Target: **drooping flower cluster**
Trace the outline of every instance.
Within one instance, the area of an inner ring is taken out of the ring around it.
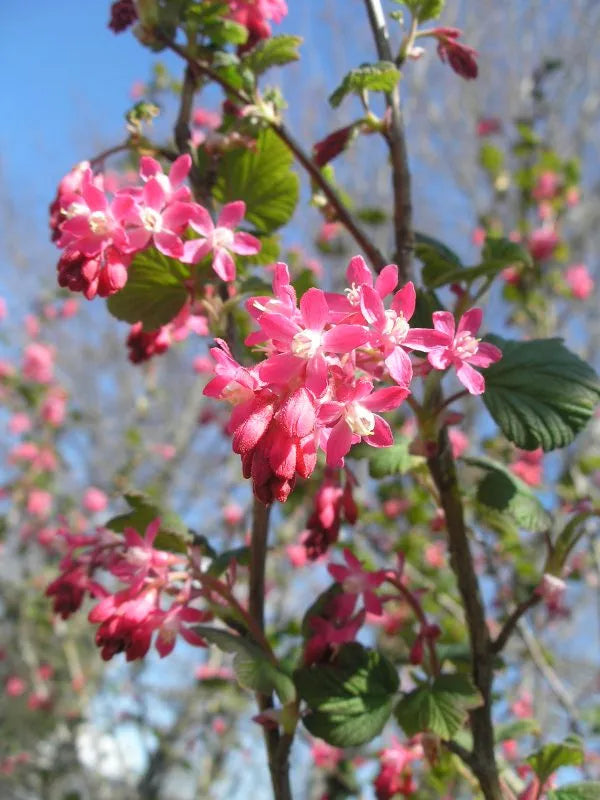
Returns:
[[[286,0],[228,0],[231,18],[248,29],[249,37],[246,47],[253,46],[258,40],[271,37],[271,30],[270,21],[277,23],[281,22],[288,12]]]
[[[54,612],[65,619],[80,608],[86,593],[100,601],[89,613],[89,621],[99,624],[96,634],[96,643],[104,660],[124,651],[128,661],[143,657],[149,650],[153,634],[158,633],[155,646],[161,657],[171,653],[178,633],[191,645],[206,646],[204,641],[190,626],[211,619],[211,614],[193,605],[201,597],[185,570],[188,558],[154,548],[154,541],[160,527],[160,520],[156,519],[148,526],[143,537],[134,528],[126,528],[123,536],[101,528],[93,536],[77,535],[65,529],[60,532],[67,546],[67,553],[61,563],[61,574],[47,587],[46,594],[53,599]],[[93,577],[100,570],[111,574],[127,586],[112,594]],[[166,609],[161,601],[169,595],[172,599]]]
[[[215,271],[225,280],[234,280],[236,268],[230,253],[255,254],[260,250],[260,241],[248,234],[233,232],[245,215],[245,205],[242,201],[225,205],[215,228],[206,209],[191,200],[191,190],[184,184],[191,167],[191,158],[187,154],[175,159],[167,176],[155,159],[145,156],[140,161],[140,185],[121,188],[110,194],[102,174],[94,174],[88,162],[82,162],[61,180],[57,195],[50,208],[50,224],[53,240],[63,252],[57,266],[59,285],[83,293],[88,300],[96,296],[106,297],[122,289],[127,280],[129,267],[135,254],[152,246],[165,256],[193,264],[212,252]],[[190,224],[204,238],[189,241],[184,249],[183,235]]]
[[[208,335],[208,324],[205,316],[196,308],[188,302],[171,322],[155,330],[144,332],[142,322],[135,323],[131,328],[126,342],[129,353],[129,360],[135,364],[146,361],[156,355],[162,354],[168,350],[172,343],[183,341],[192,333],[203,336]]]
[[[501,357],[499,349],[481,343],[474,336],[481,321],[481,312],[474,308],[463,317],[456,332],[442,311],[434,320],[435,329],[411,328],[409,322],[415,310],[416,294],[412,282],[397,291],[398,277],[396,265],[387,265],[375,280],[360,255],[351,260],[347,272],[349,287],[344,294],[327,293],[311,287],[298,302],[286,264],[278,263],[275,268],[272,297],[253,297],[246,306],[260,329],[246,337],[247,346],[260,346],[267,357],[255,367],[242,367],[233,357],[225,341],[212,350],[216,375],[205,388],[206,395],[229,401],[234,407],[229,424],[234,451],[241,456],[244,475],[252,479],[255,495],[263,502],[286,501],[298,475],[306,479],[315,469],[318,448],[325,452],[328,467],[339,468],[353,444],[363,441],[375,447],[386,447],[394,442],[389,424],[376,412],[395,411],[410,393],[413,365],[408,351],[429,352],[432,367],[442,369],[455,365],[458,376],[472,393],[483,392],[483,378],[468,363],[485,366]],[[374,381],[390,380],[395,383],[375,390]],[[386,310],[383,299],[393,293],[390,307]]]
[[[430,32],[437,38],[438,44],[437,48],[438,54],[442,62],[448,62],[453,71],[462,77],[468,80],[477,78],[478,74],[478,65],[476,59],[478,55],[476,50],[458,41],[462,33],[461,29],[449,27],[441,27]]]

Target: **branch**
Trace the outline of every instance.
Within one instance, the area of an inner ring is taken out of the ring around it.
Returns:
[[[395,260],[398,264],[400,282],[404,283],[411,278],[411,259],[414,243],[412,224],[411,178],[409,169],[403,118],[400,102],[399,89],[397,85],[386,97],[386,101],[391,120],[387,137],[392,167],[392,183],[394,196]],[[374,36],[379,60],[394,62],[386,21],[380,0],[365,0],[370,23]],[[414,36],[414,29],[410,32]]]
[[[323,175],[320,169],[298,143],[282,123],[272,120],[268,120],[269,126],[286,145],[309,175],[311,179],[321,190],[335,211],[338,219],[346,229],[378,272],[385,266],[387,262],[383,255],[361,228],[347,209],[336,190]],[[252,98],[229,84],[226,80],[208,65],[190,56],[183,47],[163,36],[158,31],[156,34],[166,46],[185,60],[189,67],[196,76],[203,75],[217,83],[231,96],[243,105],[252,104]]]
[[[493,656],[490,638],[485,618],[485,613],[466,530],[461,496],[446,426],[439,431],[437,454],[428,458],[428,467],[439,493],[446,520],[451,566],[456,577],[465,613],[471,648],[473,681],[480,691],[484,702],[482,706],[469,712],[473,737],[473,758],[470,765],[480,784],[485,800],[503,800],[494,750],[494,733],[491,715],[491,699],[493,676]]]
[[[521,618],[527,611],[538,603],[541,599],[541,595],[534,593],[529,597],[520,603],[512,612],[505,622],[500,632],[492,644],[492,650],[494,654],[500,653],[507,643],[510,637],[517,626]]]
[[[266,564],[268,530],[270,511],[270,506],[266,506],[255,498],[253,508],[253,517],[250,548],[249,581],[249,614],[264,635],[264,626],[265,568]],[[285,734],[281,735],[279,729],[264,726],[263,731],[268,757],[269,767],[275,800],[291,800],[291,789],[289,779],[289,756],[293,735]],[[273,709],[273,696],[257,693],[256,698],[260,713]]]

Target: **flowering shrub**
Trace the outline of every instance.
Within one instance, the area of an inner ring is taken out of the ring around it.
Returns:
[[[59,461],[51,435],[65,423],[67,394],[55,378],[56,349],[42,340],[32,319],[18,377],[10,363],[0,362],[0,387],[12,413],[8,430],[23,439],[9,453],[18,475],[10,488],[30,533],[61,563],[44,590],[58,629],[85,605],[102,659],[143,660],[154,648],[162,659],[174,652],[178,640],[233,656],[230,666],[205,662],[193,671],[198,681],[236,682],[256,696],[275,798],[291,799],[289,757],[300,730],[311,736],[313,758],[334,798],[355,794],[358,747],[375,763],[371,779],[377,799],[414,796],[584,800],[598,790],[598,783],[578,781],[562,790],[553,777],[559,767],[583,765],[582,741],[534,742],[535,725],[515,726],[514,717],[529,721],[534,709],[501,701],[512,636],[535,606],[549,620],[568,614],[566,579],[598,515],[597,488],[563,481],[551,514],[533,490],[544,484],[546,453],[570,446],[594,418],[600,387],[595,371],[560,340],[536,335],[551,301],[538,287],[549,286],[560,301],[589,299],[595,284],[583,263],[574,263],[560,276],[550,272],[566,246],[561,229],[569,208],[578,202],[575,169],[544,152],[521,168],[520,224],[507,227],[491,212],[481,218],[472,241],[481,249],[479,263],[468,267],[446,244],[413,229],[405,135],[397,86],[403,73],[427,53],[415,43],[434,38],[440,59],[466,80],[478,78],[478,54],[454,27],[425,27],[443,12],[442,0],[405,0],[403,36],[396,56],[391,50],[388,24],[380,0],[364,0],[379,58],[349,71],[329,99],[335,108],[357,94],[365,116],[330,133],[306,153],[281,120],[285,104],[279,91],[259,88],[263,72],[299,59],[299,37],[272,32],[288,13],[284,0],[168,3],[154,0],[112,3],[109,26],[116,34],[130,30],[143,46],[173,52],[184,64],[173,143],[153,142],[146,127],[159,108],[142,100],[128,114],[128,141],[76,166],[62,179],[50,208],[50,237],[60,251],[56,275],[61,289],[107,299],[108,312],[131,325],[126,341],[130,363],[144,365],[191,336],[194,348],[215,345],[194,360],[207,399],[198,422],[225,437],[253,491],[251,525],[243,546],[232,549],[222,542],[244,529],[246,511],[230,496],[219,511],[225,531],[208,537],[171,512],[156,485],[144,494],[115,474],[129,508],[115,517],[107,514],[114,497],[89,484],[79,504],[92,519],[77,514],[49,489]],[[394,256],[385,256],[336,185],[331,163],[363,136],[378,137],[388,147],[392,175]],[[317,242],[335,257],[337,272],[318,285],[322,271],[292,249],[282,261],[280,232],[300,205],[295,161],[309,174],[311,203],[322,216]],[[287,592],[293,611],[285,622],[270,605],[269,564],[275,559],[317,575],[313,562],[327,561],[315,598]],[[495,193],[507,192],[510,180],[502,151],[488,139],[503,136],[503,126],[493,118],[479,120],[480,160]],[[466,416],[486,407],[498,431],[482,442],[463,431]],[[193,108],[196,93],[210,83],[224,92],[220,112]],[[27,699],[31,710],[48,709],[51,671],[45,670]],[[137,173],[117,179],[104,168],[106,159],[121,152],[136,163]],[[501,283],[511,326],[503,324],[486,300],[491,286]],[[349,237],[353,250],[342,285],[335,241]],[[8,699],[29,691],[23,677],[10,673],[3,684]],[[175,436],[152,449],[166,461],[177,459],[180,440]],[[268,542],[270,521],[292,532],[286,541]],[[203,455],[203,470],[220,471],[217,446]],[[14,752],[0,764],[7,774],[29,759]],[[220,737],[228,724],[215,716],[211,730]],[[511,735],[503,734],[500,719],[508,715]]]

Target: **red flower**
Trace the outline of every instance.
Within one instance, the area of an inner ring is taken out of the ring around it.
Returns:
[[[460,29],[447,27],[435,29],[432,33],[438,40],[437,52],[442,62],[448,62],[452,69],[459,75],[466,79],[475,79],[478,74],[478,66],[476,61],[477,51],[474,49],[457,41],[462,34]]]

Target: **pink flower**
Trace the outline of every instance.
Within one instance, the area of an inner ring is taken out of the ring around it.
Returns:
[[[108,496],[101,490],[93,486],[87,488],[84,493],[82,503],[84,509],[92,513],[104,511],[108,505]]]
[[[37,383],[48,383],[52,380],[54,367],[55,351],[53,347],[37,342],[29,344],[25,349],[22,370],[23,376],[27,379]]]
[[[442,27],[431,31],[431,35],[434,35],[438,41],[437,51],[442,62],[448,62],[453,70],[459,75],[466,79],[475,79],[478,74],[478,66],[476,61],[477,51],[470,47],[458,42],[457,39],[462,35],[462,31],[456,28],[446,27]]]
[[[517,451],[517,459],[510,466],[511,471],[523,480],[524,482],[533,487],[537,487],[542,484],[543,466],[542,461],[544,454],[542,448],[537,448],[536,450],[530,451],[521,450]]]
[[[232,19],[247,28],[249,32],[249,41],[245,46],[251,46],[260,39],[268,38],[271,34],[271,28],[269,24],[269,20],[280,23],[288,11],[285,0],[228,0]]]
[[[55,427],[62,425],[65,419],[67,402],[68,397],[65,391],[59,387],[53,387],[47,394],[42,403],[40,410],[41,418],[46,422]]]
[[[372,571],[366,570],[361,563],[347,547],[343,554],[347,566],[336,564],[328,564],[328,571],[335,581],[341,584],[344,593],[357,596],[362,594],[365,609],[368,613],[379,616],[383,613],[383,607],[380,599],[373,590],[379,587],[386,578],[386,570]]]
[[[137,195],[138,190],[132,190],[138,201],[122,216],[127,224],[128,244],[124,252],[134,252],[146,248],[152,240],[155,247],[166,256],[180,260],[184,252],[184,246],[181,235],[187,227],[195,205],[188,202],[189,188],[181,186],[191,167],[191,157],[187,154],[180,157],[174,162],[168,177],[164,175],[160,166],[155,160],[147,157],[141,158],[140,175],[145,182],[141,192]],[[118,195],[118,199],[127,195]]]
[[[169,610],[163,613],[158,628],[158,635],[155,645],[157,650],[162,658],[171,653],[174,648],[177,635],[181,635],[183,639],[193,646],[206,647],[206,641],[187,624],[199,624],[212,619],[212,613],[193,608],[182,604],[173,604]]]
[[[23,695],[26,689],[26,684],[24,680],[18,676],[14,675],[6,679],[5,688],[5,692],[8,697],[17,697]]]
[[[470,365],[486,367],[502,358],[502,352],[492,344],[480,342],[475,336],[482,322],[482,311],[478,308],[473,308],[465,313],[460,320],[457,329],[452,313],[445,311],[434,312],[433,317],[434,328],[446,337],[447,344],[442,347],[434,347],[428,354],[428,359],[433,368],[442,370],[454,365],[459,380],[471,394],[482,394],[485,390],[485,381],[483,376]]]
[[[29,493],[27,499],[27,509],[28,513],[41,518],[45,518],[49,515],[52,505],[52,496],[48,491],[37,489],[32,489]]]
[[[481,227],[476,227],[473,231],[471,238],[472,243],[476,246],[480,247],[484,244],[486,237],[486,233],[485,229]]]
[[[374,447],[384,447],[393,444],[393,436],[388,423],[375,411],[389,411],[398,407],[409,393],[407,389],[400,387],[389,387],[374,391],[371,381],[359,380],[355,386],[341,385],[337,388],[335,401],[323,403],[319,413],[319,419],[333,426],[327,440],[327,466],[336,467],[343,466],[343,459],[353,445],[362,439]]]
[[[224,205],[215,226],[208,211],[199,205],[195,205],[190,221],[191,228],[203,237],[185,242],[183,256],[181,260],[185,263],[196,263],[209,253],[212,253],[212,266],[217,275],[224,281],[234,280],[236,275],[235,261],[230,253],[242,255],[254,255],[260,251],[261,243],[257,238],[247,233],[234,231],[244,218],[246,207],[242,200]]]
[[[234,503],[230,503],[223,508],[222,515],[225,522],[229,525],[234,526],[242,521],[244,514],[243,509],[238,505]]]
[[[32,425],[30,417],[25,413],[20,412],[12,415],[8,422],[8,429],[10,433],[18,435],[26,432],[30,430]]]
[[[341,749],[328,744],[320,739],[316,739],[312,741],[311,750],[311,754],[314,764],[319,768],[329,771],[333,771],[339,762],[343,757],[343,752]]]
[[[412,364],[404,348],[426,351],[444,344],[444,337],[437,330],[410,328],[408,322],[414,314],[416,303],[416,293],[413,283],[409,282],[394,295],[390,309],[386,311],[379,292],[367,285],[361,286],[361,311],[366,321],[371,324],[376,332],[370,341],[381,349],[385,357],[385,364],[393,380],[401,386],[408,387],[412,379]]]
[[[587,268],[584,264],[577,264],[569,267],[566,272],[566,280],[569,287],[574,298],[582,300],[586,300],[593,292],[595,287],[594,281]]]
[[[565,581],[554,575],[544,574],[541,582],[535,592],[540,595],[550,613],[561,613],[564,609],[563,602],[567,587]]]
[[[553,199],[556,195],[560,187],[560,176],[555,172],[551,170],[544,170],[538,177],[532,191],[533,198],[539,202]]]
[[[403,744],[394,736],[391,745],[383,750],[380,755],[380,771],[374,782],[374,786],[377,800],[389,800],[399,794],[407,796],[412,794],[418,789],[413,777],[411,765],[413,761],[423,759],[424,753],[422,745],[416,742]]]
[[[480,118],[477,124],[476,131],[476,135],[479,137],[485,137],[493,134],[498,133],[502,130],[502,123],[499,118]]]
[[[199,108],[193,111],[192,120],[194,125],[212,130],[215,130],[220,127],[222,120],[221,113],[202,108]]]
[[[4,320],[6,318],[7,314],[7,307],[6,302],[4,298],[0,297],[0,321]]]
[[[527,243],[528,248],[532,256],[536,260],[541,261],[549,259],[558,245],[560,241],[558,234],[552,227],[543,227],[535,230],[529,235]]]
[[[453,457],[456,459],[460,457],[469,447],[469,439],[467,435],[459,429],[453,428],[448,428],[448,434],[452,450]]]
[[[512,703],[511,710],[514,715],[519,718],[529,718],[533,716],[533,700],[530,693],[525,691],[520,694],[518,699]]]

